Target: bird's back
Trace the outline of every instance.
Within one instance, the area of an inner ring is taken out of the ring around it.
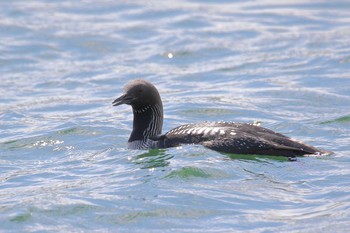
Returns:
[[[245,154],[261,154],[265,155],[294,156],[301,156],[307,154],[313,154],[320,150],[268,129],[253,124],[229,122],[204,122],[202,123],[182,125],[171,130],[162,137],[162,147],[172,147],[184,144],[200,144],[204,146],[217,151],[226,153]]]

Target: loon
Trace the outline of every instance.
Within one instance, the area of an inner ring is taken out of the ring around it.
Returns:
[[[319,155],[326,152],[273,131],[259,126],[255,124],[228,122],[206,122],[182,125],[170,130],[166,133],[162,135],[163,117],[163,105],[158,91],[154,85],[147,81],[143,80],[133,80],[124,86],[125,94],[114,100],[112,105],[117,106],[123,104],[131,105],[133,112],[133,129],[128,141],[128,149],[143,149],[166,148],[179,146],[185,144],[199,144],[216,151],[225,153],[240,154],[270,155],[277,156],[285,156],[291,158],[310,154]]]

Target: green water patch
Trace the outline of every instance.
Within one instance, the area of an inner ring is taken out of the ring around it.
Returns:
[[[87,213],[91,211],[91,210],[95,210],[99,208],[100,207],[90,204],[75,204],[71,205],[60,205],[54,206],[48,209],[41,209],[36,207],[32,207],[28,208],[25,212],[18,214],[14,216],[9,219],[10,222],[20,223],[24,222],[29,221],[35,217],[42,216],[40,215],[48,216],[52,216],[56,217],[61,216],[65,217],[68,216],[76,216],[78,215]]]
[[[25,213],[19,214],[11,218],[10,217],[10,222],[14,222],[19,223],[25,222],[31,219],[32,217],[32,216],[31,212],[27,212]]]
[[[332,120],[328,120],[326,121],[320,122],[320,124],[324,124],[337,123],[349,123],[350,121],[350,114],[349,116],[345,116],[337,118]]]
[[[124,214],[116,216],[113,216],[113,220],[114,220],[116,224],[123,224],[136,223],[148,218],[157,218],[162,217],[160,218],[168,217],[186,219],[191,218],[199,218],[212,215],[214,211],[206,209],[194,209],[190,208],[172,207],[165,207],[163,208],[156,208],[152,210],[144,211],[134,211]]]
[[[14,150],[19,149],[28,149],[49,146],[53,146],[57,144],[61,144],[63,142],[62,141],[55,139],[54,139],[50,136],[34,136],[36,137],[32,137],[15,140],[11,140],[6,142],[0,143],[0,149]]]
[[[143,170],[144,169],[148,169],[160,167],[165,167],[169,165],[170,164],[169,160],[173,158],[174,156],[167,153],[166,154],[166,150],[160,149],[152,149],[147,152],[139,155],[135,157],[132,161],[134,164],[141,165]]]
[[[220,170],[209,168],[201,168],[190,166],[186,166],[188,167],[183,167],[177,170],[175,170],[169,173],[165,178],[178,178],[183,179],[202,178],[224,178],[230,176],[224,172]]]
[[[94,130],[88,129],[90,128],[78,127],[74,127],[70,128],[59,130],[56,133],[59,135],[94,135],[98,134],[98,132]]]
[[[233,154],[225,153],[225,155],[231,159],[238,160],[244,160],[261,161],[266,161],[266,159],[271,160],[285,162],[294,161],[287,157],[283,156],[264,155],[248,154]]]
[[[0,144],[0,149],[5,149],[12,150],[20,148],[24,148],[31,144],[31,141],[28,139],[20,139],[16,140],[12,140],[1,143]]]
[[[7,142],[0,143],[0,148],[3,149],[14,149],[20,147],[18,146],[18,141],[20,140],[11,140],[9,141],[5,141]],[[22,147],[24,146],[19,146]]]

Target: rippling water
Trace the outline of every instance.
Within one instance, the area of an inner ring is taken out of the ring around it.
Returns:
[[[95,230],[117,232],[142,231],[249,232],[347,232],[350,220],[350,31],[350,3],[346,1],[251,1],[146,1],[67,1],[14,1],[0,1],[0,219],[1,231],[34,231],[77,232]],[[189,122],[225,120],[247,122],[260,121],[263,126],[299,139],[321,148],[334,151],[332,156],[299,158],[296,163],[274,157],[225,155],[197,146],[188,146],[163,150],[135,151],[126,149],[126,142],[131,129],[132,114],[128,106],[113,108],[110,103],[121,94],[124,83],[137,78],[143,78],[152,82],[158,87],[163,99],[165,110],[164,130]]]

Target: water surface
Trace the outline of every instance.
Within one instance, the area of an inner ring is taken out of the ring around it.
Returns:
[[[350,75],[350,3],[343,1],[243,1],[145,1],[0,1],[0,198],[0,218],[1,232],[78,232],[83,231],[126,232],[347,232],[350,220]],[[163,99],[165,114],[164,131],[185,123],[224,120],[246,122],[260,121],[263,126],[327,150],[335,151],[332,156],[299,158],[296,162],[269,156],[245,156],[221,154],[198,146],[187,146],[162,150],[138,151],[125,149],[132,124],[132,113],[129,106],[112,107],[111,102],[121,94],[124,83],[137,78],[147,79],[157,86]]]

